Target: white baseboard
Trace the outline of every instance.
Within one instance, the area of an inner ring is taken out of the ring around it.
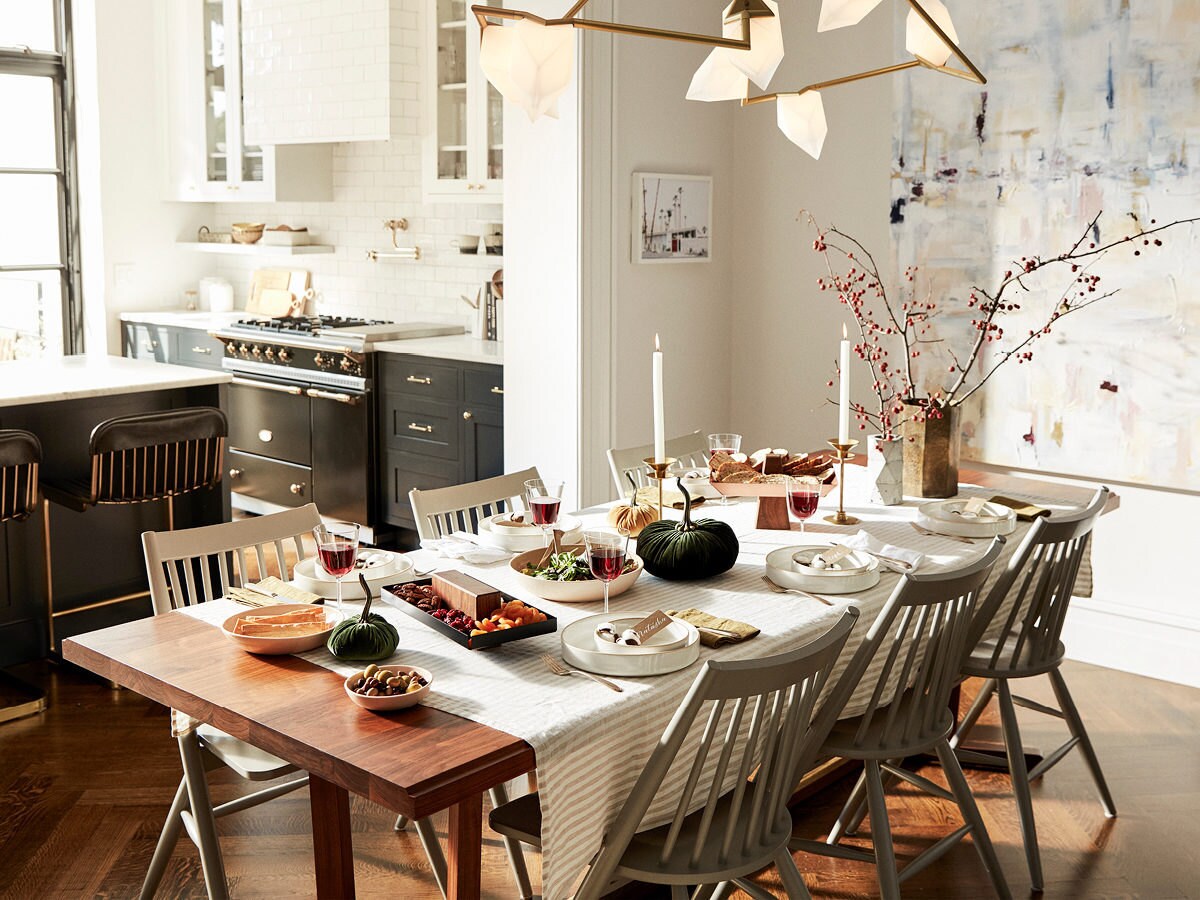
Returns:
[[[1073,598],[1062,636],[1069,658],[1110,668],[1200,688],[1200,621],[1192,618],[1123,607],[1101,601]]]

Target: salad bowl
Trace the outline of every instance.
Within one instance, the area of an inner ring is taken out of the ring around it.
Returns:
[[[579,603],[603,600],[603,583],[591,576],[585,559],[575,566],[578,574],[587,573],[587,577],[568,580],[530,575],[525,570],[529,567],[537,565],[546,552],[541,548],[517,555],[510,563],[522,588],[542,599],[566,603]],[[609,594],[610,598],[618,596],[631,588],[643,571],[642,560],[632,553],[628,558],[629,570],[624,572],[610,583]],[[584,554],[584,547],[580,545],[561,545],[561,552],[580,557]],[[560,565],[556,572],[561,576],[565,570]]]

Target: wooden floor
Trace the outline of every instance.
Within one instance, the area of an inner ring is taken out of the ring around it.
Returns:
[[[0,726],[0,898],[134,898],[181,772],[164,709],[127,691],[113,691],[75,669],[32,666],[17,671],[48,686],[52,707],[46,714]],[[1078,753],[1073,753],[1034,788],[1046,879],[1045,898],[1200,898],[1200,691],[1080,664],[1067,664],[1066,674],[1092,735],[1120,811],[1120,818],[1106,821]],[[314,893],[307,792],[303,791],[221,820],[222,844],[234,898],[308,897]],[[392,832],[392,814],[363,800],[352,800],[357,883],[360,898],[437,898],[438,894],[415,834]],[[1030,893],[1015,811],[1004,775],[968,772],[1015,897]],[[952,807],[903,787],[888,793],[898,853],[907,858],[959,824]],[[969,840],[905,884],[905,897],[982,899],[993,895]],[[815,898],[876,897],[874,871],[867,865],[797,854],[797,861]],[[204,897],[197,853],[185,838],[176,851],[159,897]],[[822,836],[850,785],[843,779],[796,811],[796,834]],[[514,897],[505,859],[496,835],[485,832],[484,893],[486,897]],[[1061,722],[1020,710],[1029,742],[1050,749],[1062,733]],[[213,776],[218,803],[244,790],[224,773]],[[1051,690],[1035,678],[1022,693],[1049,702]],[[774,872],[760,873],[758,883],[782,897]],[[535,885],[539,876],[538,857],[528,854]],[[936,766],[922,772],[944,784]],[[635,888],[622,896],[659,896]]]

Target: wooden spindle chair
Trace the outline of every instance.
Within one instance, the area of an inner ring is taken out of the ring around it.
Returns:
[[[627,497],[630,477],[634,480],[638,488],[649,486],[647,467],[643,460],[653,456],[653,444],[627,448],[611,448],[606,452],[616,491],[616,497]],[[666,440],[664,445],[666,455],[677,460],[676,469],[707,468],[709,461],[707,437],[698,430],[689,434]]]
[[[448,536],[455,531],[477,532],[480,521],[496,514],[524,509],[525,481],[540,478],[536,467],[522,471],[464,484],[427,490],[413,489],[409,494],[419,537],[423,539],[436,539]]]
[[[42,457],[40,440],[32,432],[16,429],[0,430],[0,524],[25,521],[36,511],[38,503],[38,472]],[[0,705],[0,724],[44,711],[47,705],[44,691],[25,682],[6,671],[0,670],[0,682],[3,686],[4,705]]]
[[[948,742],[955,725],[948,701],[969,650],[972,625],[981,602],[980,592],[1003,548],[1004,538],[996,538],[981,557],[964,568],[945,573],[903,576],[831,693],[826,715],[838,716],[865,680],[871,686],[866,708],[859,714],[833,723],[820,754],[862,761],[865,768],[825,842],[793,839],[791,849],[875,863],[884,900],[900,898],[900,883],[937,859],[969,832],[999,897],[1011,896],[974,798]],[[924,851],[898,872],[884,794],[884,773],[957,805],[966,824]],[[950,791],[900,766],[904,758],[934,751],[944,767]],[[865,800],[869,813],[874,853],[843,846],[839,842]]]
[[[1091,533],[1108,500],[1108,488],[1099,489],[1087,507],[1072,514],[1037,519],[983,604],[972,635],[972,650],[960,673],[986,680],[950,743],[955,749],[967,737],[993,693],[998,695],[1002,729],[1033,890],[1044,888],[1030,785],[1078,746],[1098,790],[1106,817],[1116,817],[1116,808],[1092,744],[1060,670],[1066,649],[1060,638],[1078,571],[1087,552]],[[1032,770],[1027,765],[1015,712],[1016,705],[1065,720],[1070,733],[1070,739],[1043,758]],[[1060,708],[1056,709],[1011,693],[1009,681],[1048,674]],[[956,749],[959,759],[970,762],[976,758],[970,751]]]
[[[687,897],[684,885],[699,885],[697,895],[723,894],[735,885],[759,900],[772,897],[746,877],[775,863],[789,898],[810,897],[787,847],[793,824],[786,804],[800,775],[809,767],[825,735],[814,722],[814,708],[859,614],[849,607],[829,631],[800,648],[768,658],[730,661],[707,659],[656,746],[634,788],[604,837],[603,847],[576,894],[576,900],[594,900],[608,891],[615,879],[671,885],[672,897]],[[493,811],[489,820],[494,831],[540,847],[541,811],[534,793]],[[671,817],[664,825],[644,820],[655,800],[669,790]],[[672,769],[682,778],[682,788],[663,787]]]
[[[123,505],[162,501],[166,502],[168,529],[174,529],[174,497],[217,486],[222,479],[225,443],[229,428],[223,411],[209,407],[194,407],[115,417],[97,425],[89,439],[90,477],[85,480],[43,480],[42,487],[45,514],[43,534],[45,562],[48,641],[51,652],[56,651],[55,623],[58,618],[150,596],[149,590],[137,591],[63,610],[55,610],[51,538],[51,503],[79,512],[101,505]]]

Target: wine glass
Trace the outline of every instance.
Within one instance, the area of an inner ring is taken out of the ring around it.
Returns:
[[[742,439],[741,434],[723,433],[707,435],[709,449],[710,461],[718,453],[734,454],[739,452]],[[722,493],[719,505],[724,506],[729,505],[729,498]]]
[[[590,570],[595,578],[602,582],[604,594],[604,612],[607,616],[609,610],[609,584],[621,575],[625,565],[629,535],[627,530],[618,530],[610,528],[585,529],[583,536]]]
[[[313,528],[313,535],[317,545],[318,558],[322,567],[335,579],[337,610],[342,611],[342,579],[355,568],[359,547],[359,525],[351,523],[323,524]]]
[[[554,525],[558,519],[564,482],[539,479],[531,479],[524,482],[525,496],[534,524],[541,527],[545,536],[545,546],[550,546]]]
[[[812,476],[800,476],[796,477],[788,476],[786,480],[786,493],[790,512],[799,520],[801,533],[805,533],[805,522],[816,512],[820,498],[820,482]]]

